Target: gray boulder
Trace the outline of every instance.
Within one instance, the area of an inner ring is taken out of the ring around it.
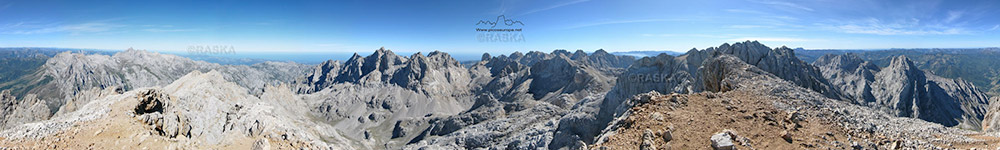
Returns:
[[[735,146],[733,142],[732,143],[733,135],[728,131],[724,131],[717,133],[713,134],[710,138],[711,142],[711,147],[716,150],[734,150]]]

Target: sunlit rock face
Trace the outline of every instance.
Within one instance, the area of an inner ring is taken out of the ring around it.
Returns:
[[[943,78],[921,70],[916,67],[913,62],[904,56],[894,57],[889,65],[884,68],[879,68],[851,54],[843,55],[826,55],[817,60],[814,64],[820,67],[826,77],[854,103],[884,110],[897,116],[918,118],[948,126],[954,126],[965,129],[978,130],[982,128],[981,122],[986,114],[986,108],[989,103],[986,95],[970,83],[960,79],[951,79]]]

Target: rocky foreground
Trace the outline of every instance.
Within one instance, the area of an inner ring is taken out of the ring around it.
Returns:
[[[917,119],[896,117],[876,110],[842,101],[826,98],[819,94],[803,88],[794,86],[771,75],[764,74],[757,68],[743,63],[731,57],[721,57],[708,63],[721,65],[727,77],[718,80],[731,87],[723,91],[689,94],[673,94],[665,95],[655,92],[640,94],[628,100],[637,106],[631,108],[611,124],[600,137],[601,139],[590,149],[654,149],[658,148],[677,149],[703,149],[708,145],[718,149],[918,149],[959,149],[997,147],[1000,139],[983,136],[966,136],[979,134],[976,132],[947,127]],[[718,83],[713,80],[706,83]]]
[[[901,148],[930,149],[997,148],[998,98],[991,100],[970,84],[961,80],[945,79],[917,69],[903,56],[886,68],[874,67],[850,56],[826,56],[812,65],[797,59],[793,50],[786,47],[770,48],[757,42],[747,41],[688,52],[679,56],[662,55],[638,59],[628,56],[614,56],[602,50],[591,53],[557,50],[550,53],[534,52],[494,56],[485,54],[479,62],[466,66],[442,52],[401,56],[383,48],[368,56],[356,55],[346,61],[328,61],[315,66],[270,62],[248,66],[221,65],[144,51],[128,50],[111,56],[62,53],[52,58],[35,73],[1,85],[14,85],[0,93],[0,147],[35,149],[294,149],[697,149],[897,149]]]
[[[270,147],[282,149],[301,148],[347,148],[344,137],[328,139],[341,141],[329,144],[321,141],[317,131],[334,131],[330,125],[314,123],[306,112],[296,108],[304,107],[301,102],[289,101],[294,95],[285,87],[267,87],[265,92],[259,97],[247,94],[245,89],[225,80],[219,72],[214,71],[206,73],[195,71],[163,87],[142,88],[122,93],[114,91],[105,91],[92,102],[80,107],[80,110],[48,120],[20,125],[0,133],[5,139],[0,143],[8,147],[18,147],[36,149],[164,149],[248,149],[252,147]]]

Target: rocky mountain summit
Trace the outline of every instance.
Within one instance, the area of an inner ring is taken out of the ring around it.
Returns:
[[[182,57],[140,50],[129,49],[110,56],[97,54],[89,55],[67,52],[60,53],[49,59],[34,73],[23,76],[18,80],[1,84],[10,85],[11,89],[6,89],[8,94],[14,97],[21,97],[26,100],[11,100],[7,106],[30,106],[38,102],[44,102],[45,108],[35,107],[31,110],[5,110],[9,111],[48,112],[44,113],[38,113],[32,117],[3,117],[0,126],[5,128],[22,123],[47,119],[58,112],[61,107],[69,104],[78,105],[85,104],[93,99],[85,95],[104,89],[130,90],[143,87],[160,86],[165,85],[192,71],[202,71],[217,70],[223,73],[226,78],[248,88],[248,92],[259,94],[266,84],[274,84],[291,81],[302,74],[306,69],[305,65],[291,63],[271,62],[256,64],[250,66],[240,65],[222,65],[192,60]],[[8,121],[12,119],[23,121]],[[18,122],[12,124],[5,122]]]
[[[980,130],[982,119],[985,115],[987,106],[989,102],[986,95],[970,83],[959,79],[946,79],[918,69],[906,56],[899,56],[894,58],[891,64],[884,68],[879,68],[853,54],[827,55],[819,58],[813,65],[819,66],[825,77],[848,96],[855,103],[881,109],[898,116],[918,118],[948,126],[956,126],[960,128],[975,130]]]
[[[556,134],[559,144],[555,140],[549,148],[572,147],[581,147],[581,143],[571,143],[577,141],[583,141],[582,143],[592,143],[596,141],[594,137],[604,131],[600,131],[616,116],[620,115],[633,106],[627,99],[634,95],[654,91],[662,93],[694,93],[708,91],[727,90],[733,88],[726,84],[704,84],[708,82],[722,82],[721,78],[727,76],[722,68],[704,63],[709,60],[722,56],[732,56],[763,71],[773,74],[782,79],[787,80],[799,86],[803,86],[832,98],[837,98],[841,97],[838,91],[832,88],[816,68],[796,58],[792,49],[781,47],[772,49],[755,41],[747,41],[730,45],[726,44],[702,50],[692,50],[685,54],[675,57],[670,55],[662,54],[655,57],[646,57],[636,61],[633,65],[626,69],[614,86],[603,98],[580,102],[580,108],[565,116],[561,120],[560,131]]]
[[[313,66],[290,63],[268,62],[252,65],[220,65],[150,52],[130,50],[111,55],[59,54],[46,62],[37,72],[3,84],[15,86],[0,93],[0,122],[6,130],[0,131],[0,147],[39,149],[118,149],[159,147],[185,149],[247,149],[251,148],[304,149],[647,149],[655,148],[698,149],[708,148],[767,149],[881,149],[996,148],[998,140],[991,137],[996,109],[975,88],[960,80],[944,79],[914,68],[905,57],[890,67],[880,68],[847,56],[825,58],[812,65],[796,59],[795,50],[785,47],[770,48],[753,40],[699,50],[695,49],[678,56],[662,55],[640,58],[612,55],[602,49],[594,52],[556,50],[548,53],[535,51],[494,56],[487,53],[476,63],[460,63],[446,53],[436,51],[402,57],[383,47],[366,56],[356,54],[346,61],[327,61]],[[980,119],[986,132],[959,129],[978,129]]]
[[[722,55],[732,55],[747,63],[758,67],[783,79],[824,94],[832,98],[838,98],[842,96],[838,90],[833,89],[828,81],[822,77],[818,69],[796,58],[792,49],[785,47],[781,47],[772,49],[755,41],[749,41],[731,44],[724,44],[717,47],[712,47],[702,50],[693,49],[687,53],[676,57],[669,55],[659,55],[655,57],[647,57],[639,60],[622,75],[627,80],[619,80],[616,91],[620,100],[635,94],[648,92],[650,90],[655,90],[664,93],[693,93],[707,90],[700,84],[708,75],[702,74],[701,67],[706,60]]]
[[[207,149],[215,148],[230,149],[245,149],[263,144],[274,145],[278,148],[346,148],[347,139],[339,137],[329,124],[315,123],[309,118],[308,111],[301,110],[303,102],[299,101],[287,87],[268,87],[260,97],[249,95],[246,89],[226,80],[220,72],[214,71],[204,73],[194,71],[163,87],[142,88],[122,93],[100,96],[77,111],[48,120],[21,125],[0,133],[5,139],[2,144],[18,143],[25,148],[55,148],[130,149],[134,146],[154,148]],[[320,140],[333,140],[340,144],[328,144]],[[115,144],[119,142],[125,142],[134,144]]]

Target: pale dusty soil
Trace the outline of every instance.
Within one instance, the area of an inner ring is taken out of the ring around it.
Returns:
[[[236,138],[227,138],[220,144],[204,144],[199,141],[185,137],[171,138],[158,135],[152,127],[131,116],[127,111],[131,111],[137,104],[137,100],[126,100],[114,104],[107,116],[91,121],[79,122],[72,127],[50,136],[37,139],[26,139],[14,140],[0,139],[0,149],[8,148],[13,149],[250,149],[256,140],[265,137],[227,136]],[[302,142],[293,142],[271,138],[267,138],[272,149],[296,149],[307,145]]]
[[[971,135],[965,135],[967,136],[976,139],[983,140],[981,141],[966,143],[950,143],[955,147],[953,148],[966,149],[970,149],[974,148],[979,149],[997,149],[1000,145],[1000,137],[987,136],[979,134],[975,134]],[[947,143],[943,143],[945,144],[938,144],[941,145],[947,145]]]

